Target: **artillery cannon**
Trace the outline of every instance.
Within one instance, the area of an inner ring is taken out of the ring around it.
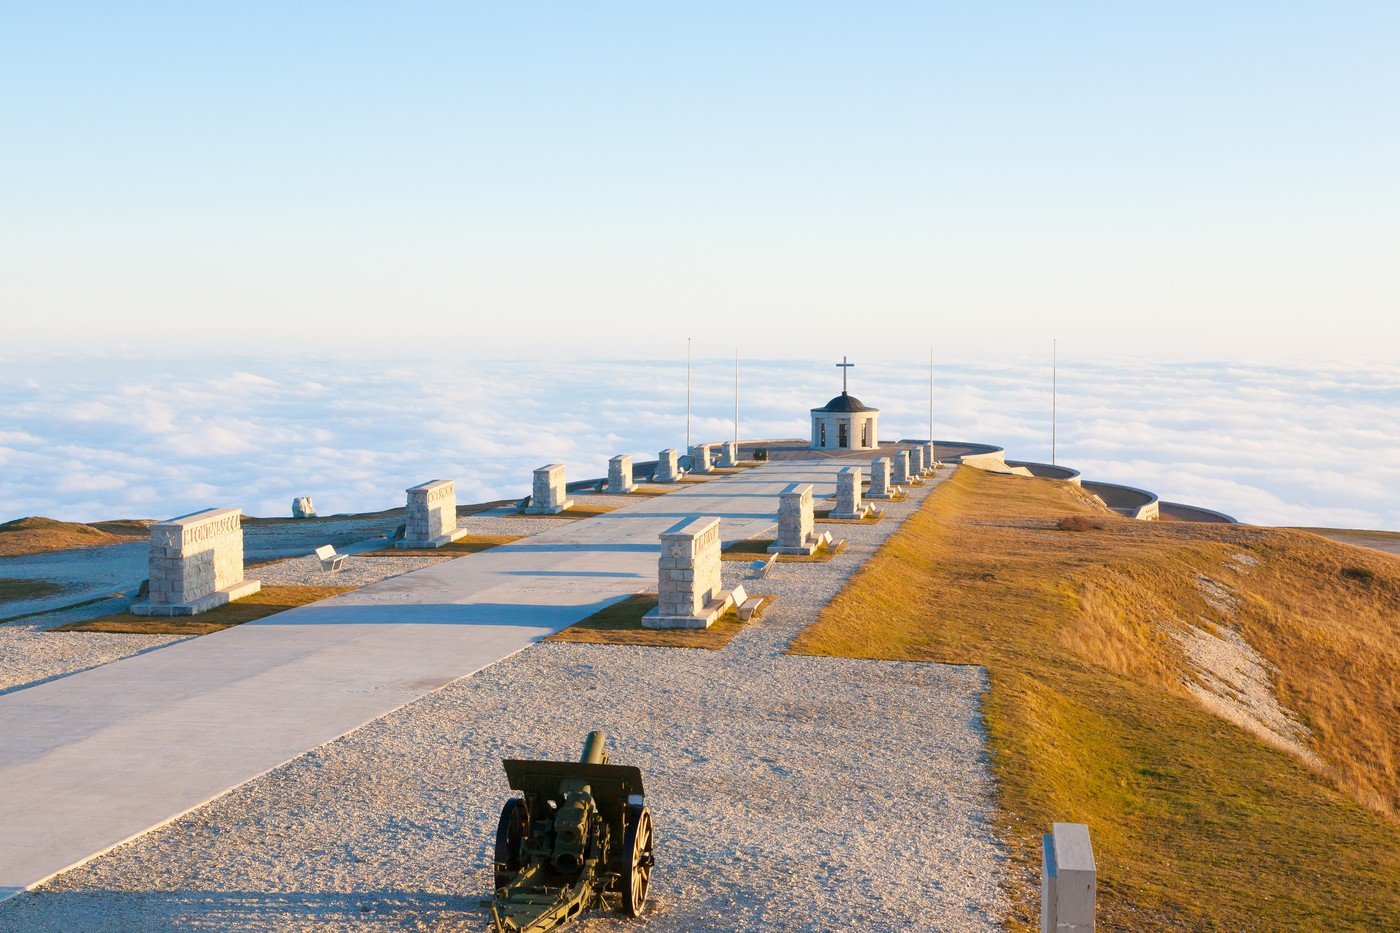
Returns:
[[[555,929],[590,908],[615,909],[635,918],[644,910],[653,863],[654,832],[651,814],[645,803],[641,772],[634,766],[609,765],[602,732],[589,733],[579,762],[503,760],[510,788],[523,792],[523,797],[510,797],[502,809],[495,842],[495,892],[491,908],[496,933],[531,933]]]

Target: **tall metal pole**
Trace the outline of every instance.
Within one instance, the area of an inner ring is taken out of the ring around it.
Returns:
[[[934,447],[934,352],[932,347],[930,347],[929,392],[929,441],[933,459],[937,460],[936,450]]]
[[[1057,339],[1052,338],[1052,465],[1056,465],[1057,447]]]
[[[736,344],[735,369],[735,391],[734,414],[734,441],[737,455],[737,448],[739,435],[739,348]]]
[[[687,337],[687,379],[686,384],[687,388],[686,401],[686,446],[688,455],[691,445],[691,349],[692,337]]]

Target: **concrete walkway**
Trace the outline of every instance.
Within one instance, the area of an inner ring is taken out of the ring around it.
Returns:
[[[517,543],[384,581],[339,597],[0,696],[0,900],[150,830],[303,753],[499,660],[621,598],[655,584],[658,533],[685,516],[719,516],[725,543],[763,533],[775,524],[778,492],[791,481],[812,482],[818,499],[834,493],[835,475],[846,461],[777,462],[637,502],[613,513],[560,526]]]

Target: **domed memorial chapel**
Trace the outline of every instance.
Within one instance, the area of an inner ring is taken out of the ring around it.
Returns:
[[[824,407],[811,409],[811,449],[816,450],[864,450],[878,447],[878,409],[867,406],[847,391],[847,370],[854,366],[843,357],[843,362],[835,365],[842,369],[843,387],[842,393],[828,402]]]

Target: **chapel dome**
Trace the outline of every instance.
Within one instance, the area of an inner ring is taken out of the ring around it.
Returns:
[[[826,406],[814,411],[837,412],[860,412],[877,410],[864,405],[859,399],[843,391],[843,393],[829,401]]]

